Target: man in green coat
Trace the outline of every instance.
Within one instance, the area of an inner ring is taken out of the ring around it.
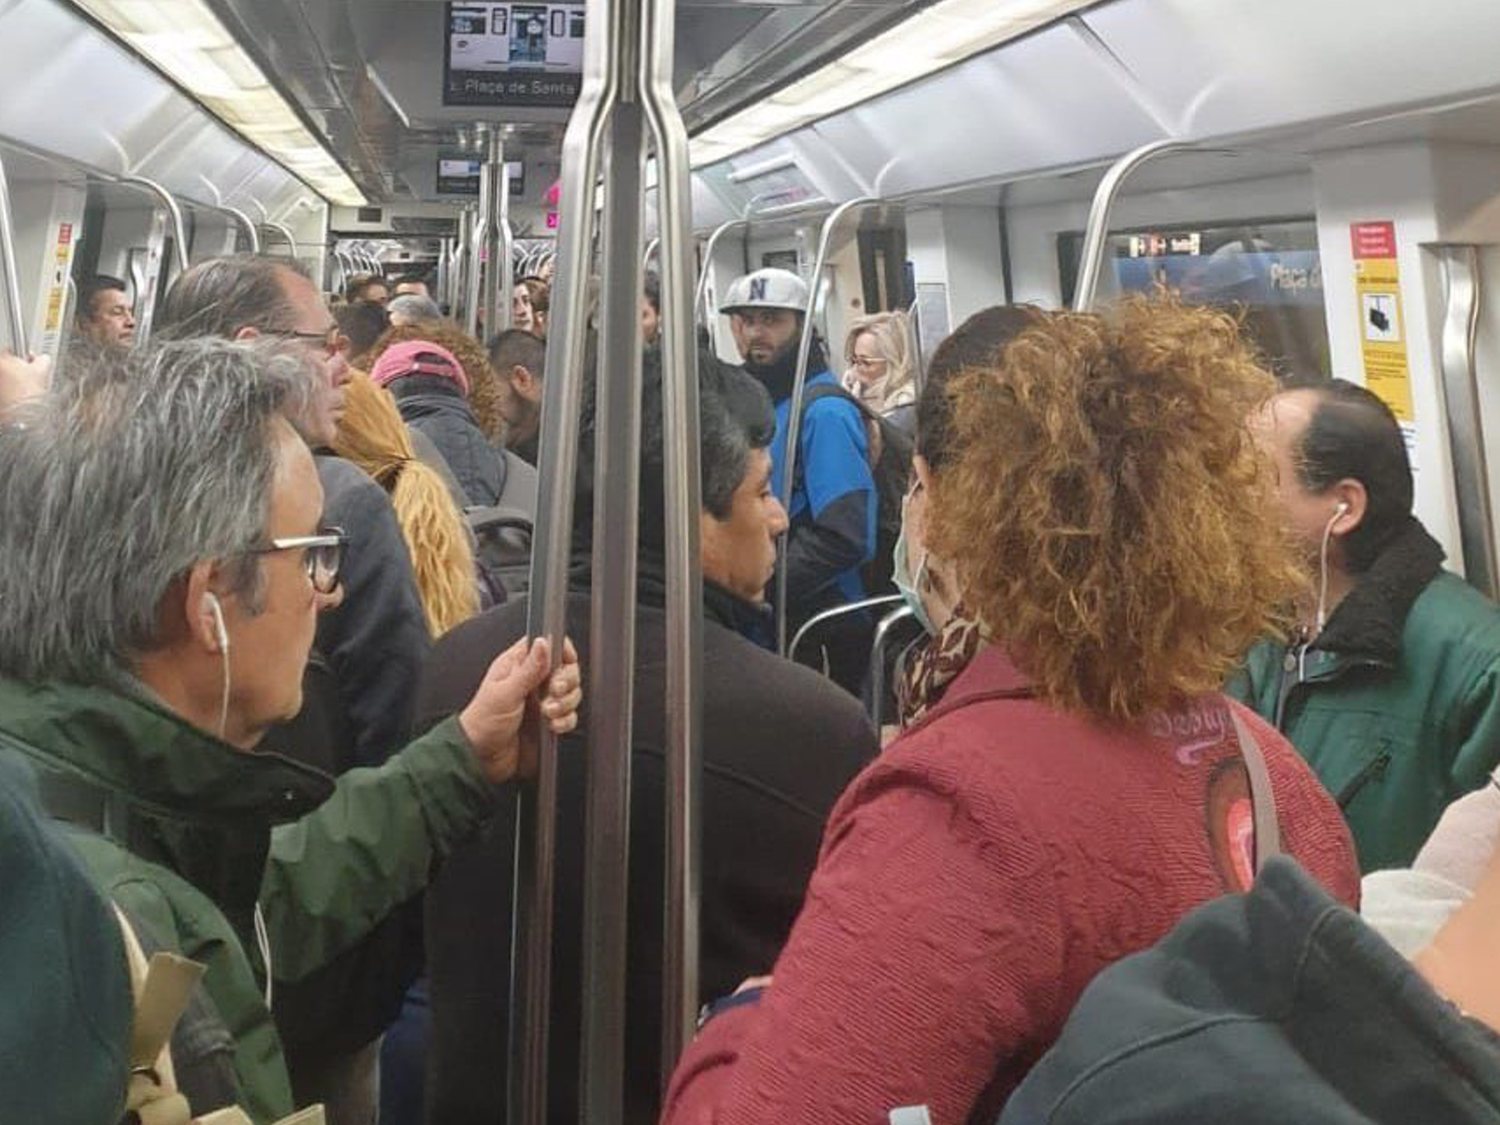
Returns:
[[[1444,551],[1412,514],[1413,479],[1401,429],[1385,403],[1360,386],[1337,380],[1286,385],[1261,419],[1261,435],[1276,464],[1280,497],[1294,533],[1307,550],[1316,582],[1291,643],[1261,642],[1228,689],[1277,726],[1306,758],[1340,805],[1352,829],[1364,871],[1408,866],[1448,803],[1484,783],[1500,759],[1500,609],[1443,567]]]
[[[578,668],[571,651],[553,666],[545,641],[518,645],[497,659],[467,708],[375,769],[354,770],[339,779],[255,748],[267,728],[296,714],[318,612],[338,602],[342,538],[320,525],[322,493],[312,456],[283,416],[310,387],[303,365],[244,344],[199,339],[139,353],[94,356],[57,389],[0,417],[0,746],[29,760],[45,807],[63,822],[97,884],[126,914],[144,945],[178,952],[204,964],[202,1021],[174,1037],[180,1083],[199,1114],[233,1099],[264,1124],[295,1108],[272,1009],[278,988],[290,991],[337,966],[327,1005],[365,1005],[369,988],[403,992],[406,982],[360,960],[361,945],[404,903],[420,893],[437,863],[486,821],[499,784],[511,779],[528,756],[538,720],[564,732],[576,723]]]

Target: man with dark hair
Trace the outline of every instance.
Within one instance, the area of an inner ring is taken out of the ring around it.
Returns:
[[[393,297],[412,295],[431,300],[432,296],[427,280],[423,275],[415,273],[406,273],[395,279]]]
[[[869,460],[869,439],[860,409],[844,395],[828,394],[809,400],[802,411],[789,516],[791,522],[786,554],[789,633],[819,612],[862,599],[866,593],[859,568],[873,557],[877,535],[877,494]],[[740,278],[732,284],[719,310],[730,317],[732,331],[746,370],[768,390],[776,406],[777,432],[772,447],[774,491],[783,496],[791,409],[799,344],[810,297],[805,282],[791,271],[767,267]],[[844,687],[858,693],[869,657],[870,623],[862,615],[827,630],[819,663]],[[805,390],[838,385],[816,340],[809,355]]]
[[[546,357],[546,343],[541,337],[521,329],[511,329],[498,334],[489,345],[491,365],[499,379],[501,391],[501,413],[506,423],[505,448],[533,466],[537,464],[540,417]]]
[[[725,994],[774,959],[800,907],[827,814],[846,783],[878,750],[875,734],[855,700],[807,669],[783,660],[744,638],[767,629],[764,590],[775,564],[775,538],[786,529],[785,515],[769,486],[774,417],[766,392],[743,373],[701,360],[702,571],[704,575],[701,997]],[[657,353],[648,353],[642,434],[639,562],[631,834],[625,1121],[655,1123],[660,1106],[660,1039],[665,790],[665,558],[661,394]],[[428,896],[428,943],[434,1025],[428,1100],[429,1122],[504,1120],[506,1039],[515,825],[507,804],[490,832],[458,854]],[[550,1106],[554,1120],[577,1120],[585,757],[581,739],[568,738],[560,751]],[[450,633],[437,644],[423,687],[421,716],[433,720],[450,713],[489,658],[525,632],[528,606],[523,601],[506,604]],[[592,407],[586,402],[574,526],[575,567],[568,605],[570,632],[588,652],[590,554],[593,524]]]
[[[95,275],[86,279],[78,286],[77,331],[96,345],[129,347],[134,341],[135,321],[125,282],[107,275]]]
[[[660,328],[660,282],[658,276],[650,271],[645,275],[641,308],[642,333],[643,341],[648,346],[658,343]]]
[[[360,274],[351,279],[345,289],[346,300],[351,304],[366,302],[383,306],[387,304],[390,298],[390,292],[383,277],[375,274]]]
[[[1412,514],[1413,480],[1403,435],[1389,408],[1368,390],[1343,380],[1287,383],[1260,420],[1260,431],[1276,465],[1280,500],[1317,580],[1295,635],[1288,645],[1267,640],[1254,648],[1229,690],[1277,725],[1309,761],[1350,822],[1364,871],[1408,864],[1451,800],[1483,784],[1500,759],[1500,609],[1443,567],[1444,551]]]
[[[348,344],[346,358],[351,366],[362,369],[364,365],[363,361],[376,342],[391,325],[386,309],[378,304],[362,302],[343,305],[333,310],[333,315]]]

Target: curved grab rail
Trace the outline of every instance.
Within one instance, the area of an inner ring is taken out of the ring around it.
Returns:
[[[144,190],[156,198],[165,210],[172,225],[174,255],[180,272],[186,272],[190,268],[185,223],[181,207],[174,195],[157,181],[137,175],[130,175],[122,178],[121,182]]]
[[[803,403],[818,303],[824,291],[822,281],[828,261],[833,237],[845,217],[856,210],[881,205],[882,201],[873,197],[860,197],[845,202],[831,212],[823,223],[809,293],[809,306],[804,316],[787,425],[781,495],[779,499],[786,512],[791,513]],[[779,550],[779,562],[776,579],[776,631],[778,651],[787,655],[787,594],[788,590],[787,537],[783,537]]]
[[[9,187],[2,160],[0,160],[0,272],[3,276],[5,303],[10,330],[11,350],[23,359],[30,355],[27,325],[24,313],[20,278],[15,255],[15,232]]]

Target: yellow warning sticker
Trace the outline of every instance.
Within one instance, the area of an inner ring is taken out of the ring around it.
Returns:
[[[1355,281],[1366,387],[1385,402],[1401,422],[1412,422],[1414,416],[1408,355],[1393,223],[1353,223],[1351,231],[1355,260]]]

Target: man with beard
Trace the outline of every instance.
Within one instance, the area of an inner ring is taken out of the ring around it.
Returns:
[[[788,628],[792,632],[818,612],[859,600],[866,595],[859,568],[873,556],[876,539],[877,496],[869,462],[869,446],[864,421],[856,405],[843,394],[825,394],[804,400],[789,511],[790,525],[786,554]],[[772,447],[774,492],[784,496],[787,444],[798,349],[810,294],[802,279],[788,270],[765,268],[740,278],[731,285],[720,311],[730,317],[732,331],[746,370],[768,389],[776,408],[776,432]],[[862,613],[819,628],[815,641],[803,655],[848,689],[859,692],[869,655],[870,622]],[[810,351],[804,395],[823,385],[839,387],[816,338]]]

